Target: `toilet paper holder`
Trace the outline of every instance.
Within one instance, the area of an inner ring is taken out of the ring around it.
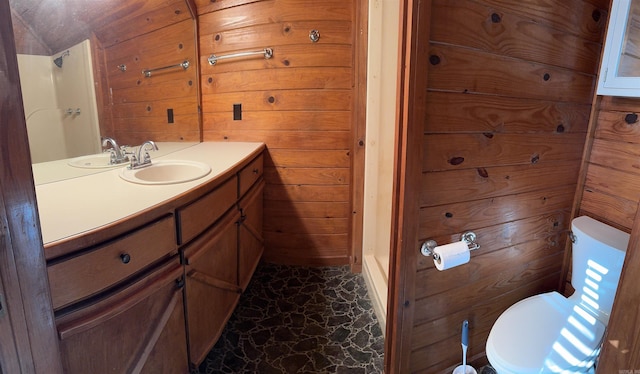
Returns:
[[[434,260],[438,260],[439,256],[434,253],[434,249],[438,246],[437,242],[434,240],[426,240],[422,245],[420,250],[422,255],[427,256],[433,256]],[[464,241],[469,247],[470,251],[476,250],[480,248],[480,245],[476,241],[477,237],[475,233],[471,231],[467,231],[461,235],[461,241]]]

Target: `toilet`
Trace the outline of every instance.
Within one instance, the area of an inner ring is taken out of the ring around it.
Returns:
[[[593,373],[611,311],[630,235],[587,216],[581,216],[572,220],[572,266],[571,283],[575,290],[574,294],[567,298],[557,292],[551,292],[530,297],[516,303],[503,312],[492,327],[486,345],[487,360],[499,374],[562,373]]]

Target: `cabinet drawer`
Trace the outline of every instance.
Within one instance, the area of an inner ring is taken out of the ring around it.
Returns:
[[[262,176],[263,172],[263,155],[261,154],[257,157],[248,165],[239,172],[239,181],[238,198],[242,197],[258,179]]]
[[[231,178],[213,191],[192,203],[178,210],[179,234],[179,244],[184,244],[197,236],[217,220],[236,203],[236,199],[237,187],[236,178]]]
[[[173,216],[169,216],[104,244],[86,253],[48,266],[48,273],[54,308],[55,310],[98,293],[116,284],[176,250],[175,227]]]

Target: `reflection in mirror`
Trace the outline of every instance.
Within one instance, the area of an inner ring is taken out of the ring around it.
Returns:
[[[630,4],[628,20],[626,30],[624,37],[620,61],[618,68],[618,76],[625,77],[636,77],[640,76],[640,0],[632,0]]]
[[[85,40],[61,53],[53,56],[18,54],[18,62],[32,163],[36,163],[68,158],[100,152],[100,134],[98,126],[98,119],[89,40]]]
[[[196,21],[189,0],[112,0],[106,1],[84,0],[10,0],[12,16],[32,159],[33,163],[44,163],[102,152],[101,139],[107,137],[116,139],[119,145],[136,146],[147,140],[189,145],[201,140],[198,110],[196,35]],[[176,68],[152,70],[178,64]],[[144,71],[149,69],[154,71],[146,77]]]

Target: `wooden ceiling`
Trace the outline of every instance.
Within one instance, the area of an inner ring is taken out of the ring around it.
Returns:
[[[19,53],[50,55],[60,52],[94,35],[103,45],[107,46],[188,18],[192,18],[192,12],[186,0],[10,0],[14,32],[16,39],[21,38]]]

